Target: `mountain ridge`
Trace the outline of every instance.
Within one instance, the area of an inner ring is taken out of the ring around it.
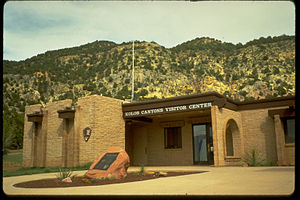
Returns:
[[[171,48],[166,48],[154,42],[135,41],[135,101],[140,101],[201,93],[211,91],[215,91],[227,97],[237,101],[243,101],[291,95],[295,95],[295,36],[283,36],[261,38],[242,44],[233,44],[206,37],[198,38],[182,43]],[[40,103],[44,104],[55,101],[66,99],[72,99],[75,105],[78,98],[89,95],[97,94],[129,101],[131,94],[132,43],[124,42],[120,44],[110,41],[97,41],[78,46],[50,51],[37,55],[22,61],[13,61],[3,60],[3,116],[3,122],[7,124],[14,124],[16,116],[21,116],[20,122],[24,114],[25,106]]]

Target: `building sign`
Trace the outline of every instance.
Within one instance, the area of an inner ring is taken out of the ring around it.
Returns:
[[[187,105],[183,105],[168,107],[156,108],[152,109],[140,110],[134,111],[124,112],[124,117],[131,117],[142,116],[147,115],[160,114],[182,111],[191,111],[206,108],[208,108],[212,106],[212,104],[211,102],[207,102],[205,103],[191,104]]]
[[[91,135],[92,130],[88,127],[83,130],[83,136],[86,143],[89,139]]]

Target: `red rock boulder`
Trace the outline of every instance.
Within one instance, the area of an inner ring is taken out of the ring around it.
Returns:
[[[129,166],[130,162],[128,154],[122,148],[114,147],[109,147],[111,148],[107,149],[105,153],[104,153],[96,159],[90,167],[90,168],[85,174],[86,177],[91,178],[107,178],[105,177],[119,179],[123,178],[127,176],[127,170]]]

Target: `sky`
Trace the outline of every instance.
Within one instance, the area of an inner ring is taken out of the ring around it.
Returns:
[[[262,37],[286,35],[295,35],[295,5],[289,1],[202,1],[198,2],[178,1],[57,1],[9,1],[4,4],[3,21],[3,59],[20,61],[48,51],[78,46],[96,41],[111,41],[119,44],[125,42],[136,40],[149,42],[153,41],[167,48],[173,47],[184,42],[200,37],[208,37],[235,44],[240,43],[244,44],[249,41]]]

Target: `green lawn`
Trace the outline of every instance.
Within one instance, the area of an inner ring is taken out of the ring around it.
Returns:
[[[22,157],[22,152],[18,152],[18,154],[10,155],[9,154],[3,155],[3,162],[13,162],[17,163],[22,164],[22,160],[23,156]]]
[[[17,167],[18,169],[13,171],[11,170],[3,170],[3,177],[17,176],[35,174],[44,173],[59,172],[59,167],[55,167],[39,168],[40,167],[32,168],[23,168],[22,165],[22,151],[16,151],[19,153],[12,155],[8,155],[10,154],[3,155],[3,168],[8,167]],[[73,171],[88,170],[92,162],[90,162],[82,166],[67,168]]]
[[[17,176],[26,175],[36,174],[43,173],[60,172],[59,167],[40,168],[39,167],[33,168],[22,168],[21,166],[21,168],[15,171],[7,171],[3,170],[3,177]],[[88,170],[91,164],[92,163],[89,163],[83,166],[67,168],[61,168],[64,169],[69,169],[72,171]]]

